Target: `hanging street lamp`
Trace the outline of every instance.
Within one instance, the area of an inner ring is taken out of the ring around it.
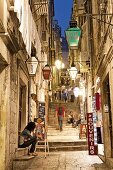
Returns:
[[[66,37],[68,44],[69,48],[72,49],[76,49],[74,50],[78,49],[79,40],[81,35],[81,31],[79,27],[71,27],[73,28],[68,28],[66,31]]]
[[[30,76],[34,76],[36,73],[38,62],[35,56],[33,56],[29,58],[26,62],[28,70]]]
[[[49,64],[45,65],[43,69],[42,68],[43,76],[44,80],[49,80],[50,78],[51,73],[51,69],[49,65],[47,65]]]
[[[75,66],[73,61],[70,69],[69,68],[69,73],[72,80],[76,80],[75,79],[77,75],[77,68]]]

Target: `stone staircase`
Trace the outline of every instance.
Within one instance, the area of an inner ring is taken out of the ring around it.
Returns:
[[[48,133],[47,137],[48,135],[49,149],[51,151],[79,151],[88,150],[87,141],[84,135],[81,140],[80,138],[79,140],[79,127],[77,128],[72,128],[72,126],[70,125],[64,125],[63,127],[63,131],[61,132],[55,128],[51,126],[48,127]]]
[[[64,124],[67,124],[67,119],[68,115],[70,112],[71,111],[76,112],[76,115],[79,116],[80,111],[79,104],[75,103],[77,102],[71,102],[73,103],[69,102],[67,103],[60,101],[61,104],[62,102],[62,106],[64,106],[66,114],[65,116],[66,116],[64,120]],[[56,127],[56,123],[57,123],[55,115],[56,111],[56,107],[58,106],[59,102],[50,102],[49,105],[49,110],[48,121],[48,125],[55,127]]]
[[[50,152],[57,151],[79,151],[88,150],[87,142],[85,137],[84,137],[81,139],[79,139],[79,127],[77,128],[73,128],[72,125],[68,124],[67,121],[67,117],[70,111],[76,112],[79,116],[79,105],[76,104],[78,103],[66,103],[62,102],[62,104],[64,107],[66,111],[66,116],[64,120],[63,126],[63,130],[61,133],[60,131],[56,129],[57,125],[57,122],[55,114],[56,110],[56,106],[57,107],[59,103],[57,102],[51,102],[49,105],[48,125],[48,136],[49,148]]]

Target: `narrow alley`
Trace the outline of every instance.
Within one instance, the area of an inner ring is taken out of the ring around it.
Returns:
[[[113,0],[0,0],[0,170],[113,170]]]

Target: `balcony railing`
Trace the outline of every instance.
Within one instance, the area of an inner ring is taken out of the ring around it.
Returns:
[[[33,3],[34,8],[35,10],[31,13],[37,13],[37,15],[47,15],[48,13],[48,0],[34,0]]]

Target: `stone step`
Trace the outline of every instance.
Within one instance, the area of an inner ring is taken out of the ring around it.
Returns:
[[[87,142],[85,141],[77,141],[73,142],[49,142],[49,146],[51,147],[60,146],[77,146],[86,145],[87,147]]]
[[[71,146],[70,145],[68,146],[69,145],[63,146],[65,145],[61,146],[63,145],[58,145],[54,146],[49,146],[49,150],[50,152],[63,151],[79,151],[88,150],[88,146],[87,145],[83,145]],[[42,147],[37,147],[36,150],[38,152],[44,152],[45,150],[44,146],[40,146]]]
[[[29,150],[27,146],[26,148],[17,148],[15,152],[16,159],[18,157],[29,155],[28,154]]]
[[[80,141],[68,142],[64,141],[66,142],[60,142],[62,141],[58,142],[53,141],[55,142],[51,141],[51,143],[49,140],[49,150],[52,151],[77,151],[88,150],[88,146],[86,141]],[[36,151],[41,152],[39,151],[44,151],[45,147],[43,144],[43,141],[41,144],[41,142],[37,145],[36,150]]]
[[[48,121],[48,130],[56,130],[55,126],[56,127],[55,125],[57,125],[56,121],[53,122],[55,123],[51,122],[49,123]],[[64,120],[63,123],[64,130],[67,129],[65,130],[70,129],[72,130],[72,124],[68,124],[67,121]],[[73,128],[73,131],[75,131],[75,128]],[[52,125],[51,126],[51,124],[52,124]],[[54,126],[53,127],[53,125],[54,125]]]
[[[31,165],[32,161],[32,158],[33,160],[34,156],[25,155],[27,156],[22,156],[18,157],[13,160],[13,170],[22,170],[26,169]]]
[[[64,109],[69,110],[73,108],[74,109],[79,109],[79,105],[78,105],[75,103],[71,103],[67,102],[69,103],[62,103],[62,105],[66,108]],[[55,110],[58,105],[58,103],[53,103],[55,102],[51,103],[50,102],[49,109],[54,109]]]
[[[77,146],[86,145],[87,147],[87,141],[80,141],[68,142],[64,142],[58,141],[60,142],[49,142],[49,147],[63,146]],[[44,142],[40,142],[39,144],[38,142],[38,146],[41,146],[39,147],[44,146]]]
[[[87,145],[81,145],[79,146],[54,146],[56,147],[52,146],[54,147],[49,147],[49,151],[51,152],[60,151],[79,151],[88,150],[88,149]]]

